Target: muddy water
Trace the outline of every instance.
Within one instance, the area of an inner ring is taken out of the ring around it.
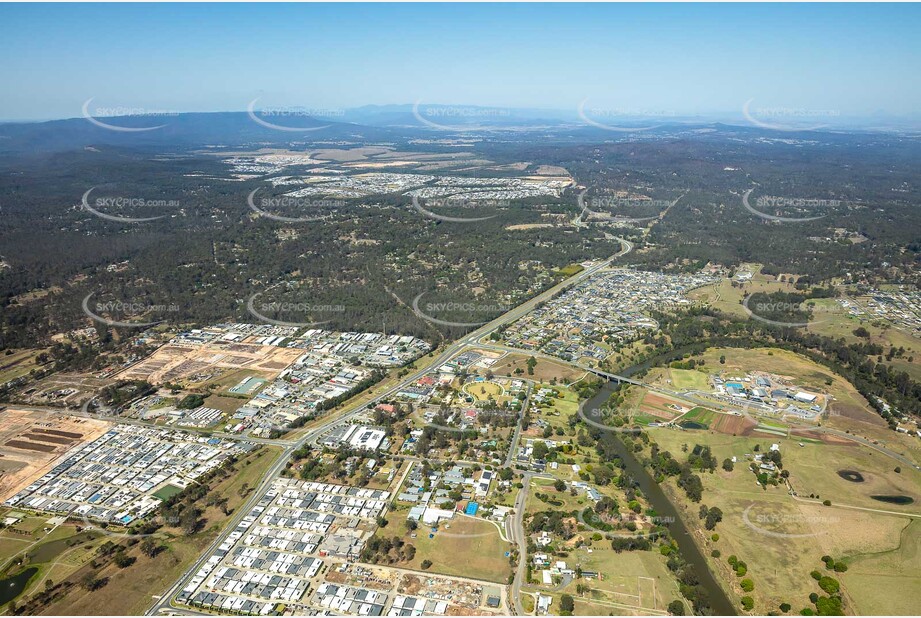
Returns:
[[[627,447],[619,439],[615,441],[615,449],[624,462],[626,472],[635,480],[645,496],[659,516],[668,518],[670,534],[677,542],[682,556],[693,568],[700,581],[700,585],[709,593],[711,607],[714,615],[737,615],[737,611],[707,566],[706,559],[689,533],[676,508],[670,501],[650,473]],[[583,407],[588,410],[600,408],[610,398],[616,384],[610,381],[592,398],[583,403]]]

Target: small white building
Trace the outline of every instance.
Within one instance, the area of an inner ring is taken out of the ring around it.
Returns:
[[[431,525],[436,524],[443,519],[453,519],[455,511],[451,510],[429,507],[425,509],[422,515],[422,522]]]

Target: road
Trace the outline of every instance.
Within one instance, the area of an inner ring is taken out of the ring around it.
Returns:
[[[612,262],[632,251],[634,244],[622,238],[618,238],[623,248],[617,254],[586,269],[535,296],[475,330],[454,344],[462,347],[470,345],[478,345],[479,340],[493,332],[503,325],[513,322],[532,310],[539,304],[548,300],[558,293],[577,284],[610,266]]]
[[[173,429],[193,433],[198,433],[209,436],[238,441],[242,440],[260,444],[275,445],[285,447],[295,444],[295,440],[260,438],[192,427],[184,427],[158,424],[154,422],[120,416],[116,416],[93,413],[85,411],[86,404],[82,410],[66,408],[58,408],[47,406],[12,404],[7,406],[17,410],[47,412],[92,420],[160,429]]]
[[[280,446],[284,450],[265,472],[251,495],[229,518],[223,530],[200,556],[154,604],[148,611],[148,615],[167,613],[195,613],[172,605],[172,599],[271,488],[272,484],[286,466],[293,452],[306,445],[313,444],[319,437],[337,426],[348,422],[356,415],[382,401],[391,398],[398,392],[468,348],[483,348],[528,355],[526,350],[511,348],[487,340],[488,336],[500,328],[515,321],[561,292],[580,283],[607,268],[617,259],[633,250],[633,243],[618,237],[623,249],[613,256],[591,266],[537,295],[446,346],[428,362],[371,399],[356,403],[337,416],[330,415],[316,426],[293,439],[279,440],[242,438],[250,441]],[[527,540],[523,523],[531,480],[539,474],[523,472],[522,488],[516,498],[513,514],[507,524],[508,538],[518,546],[519,559],[508,600],[512,614],[524,614],[521,602],[521,590],[527,570]],[[639,381],[601,371],[596,368],[573,365],[609,379],[643,385],[652,390],[683,398],[688,394],[667,389],[646,385]],[[96,415],[78,411],[47,408],[54,412],[146,426],[157,426],[139,420]],[[914,464],[884,448],[852,435],[821,428],[826,431],[860,442],[914,466]],[[511,465],[520,436],[520,423],[514,432],[505,465]],[[566,363],[561,359],[538,353],[532,353],[536,357]],[[530,387],[522,410],[527,410],[531,396]],[[27,405],[25,409],[46,409]],[[227,438],[240,439],[237,435],[226,435]],[[222,437],[226,434],[211,433]]]
[[[828,427],[816,425],[800,419],[787,417],[784,421],[791,425],[791,429],[801,429],[834,436],[861,444],[914,469],[921,470],[921,465],[903,455],[869,439],[854,434]],[[750,415],[751,410],[764,410],[770,413],[782,413],[782,410],[750,402],[741,405],[737,402],[727,401],[720,399],[720,405],[724,407],[739,408],[744,416],[758,423],[758,417]],[[678,392],[664,390],[661,392],[669,392],[675,396],[688,401],[715,408],[714,402],[708,393],[699,393],[708,396],[707,398],[696,397],[694,391]],[[817,415],[824,413],[827,405],[827,400]],[[788,434],[790,438],[795,438],[796,434]]]
[[[553,479],[552,475],[542,474],[525,470],[522,474],[522,488],[516,498],[513,517],[507,521],[507,532],[509,539],[518,545],[519,559],[509,598],[509,605],[512,615],[527,615],[524,611],[520,599],[521,588],[527,571],[528,560],[527,543],[527,536],[525,532],[523,523],[526,510],[528,493],[532,479],[537,478]]]
[[[525,615],[520,599],[520,593],[522,584],[527,571],[528,552],[527,547],[527,537],[524,530],[523,521],[531,478],[535,475],[530,472],[524,472],[522,478],[522,487],[516,499],[514,506],[514,513],[509,523],[507,532],[510,539],[518,545],[518,562],[509,597],[509,606],[512,615]]]
[[[504,463],[505,467],[510,467],[517,453],[521,430],[521,422],[519,421],[511,438],[509,450]],[[529,409],[531,396],[534,386],[532,381],[528,381],[525,399],[522,406],[521,417],[523,418]]]
[[[538,352],[533,352],[510,347],[493,342],[480,342],[477,347],[498,351],[527,354],[536,358],[549,360],[570,365],[610,380],[641,386],[650,391],[670,396],[680,400],[711,407],[716,405],[740,409],[745,416],[757,422],[757,417],[751,416],[748,412],[762,409],[768,412],[779,412],[772,407],[748,401],[742,403],[722,400],[717,404],[709,393],[699,393],[709,396],[703,399],[693,391],[680,391],[650,384],[594,368],[564,360],[560,358]],[[788,418],[787,422],[799,428],[835,436],[864,445],[905,465],[921,471],[921,465],[903,455],[866,438],[835,429]],[[819,417],[825,410],[826,401],[822,410],[816,413]]]
[[[273,482],[285,467],[294,451],[311,442],[334,426],[345,422],[367,407],[393,395],[406,385],[416,380],[434,367],[444,363],[456,353],[453,345],[443,351],[432,365],[427,365],[413,373],[406,379],[369,401],[356,405],[344,414],[332,419],[301,436],[296,442],[288,446],[269,469],[264,474],[258,488],[244,504],[239,507],[221,533],[200,557],[160,599],[146,614],[153,615],[172,610],[172,599],[208,558],[270,489]]]
[[[372,399],[354,405],[343,414],[324,422],[300,437],[296,442],[288,444],[275,463],[265,472],[257,489],[246,502],[237,509],[222,531],[190,568],[186,570],[176,583],[148,610],[147,615],[154,615],[175,610],[171,600],[208,558],[270,489],[276,477],[281,473],[294,451],[307,444],[313,443],[318,437],[366,409],[394,395],[400,390],[446,362],[468,347],[477,345],[479,340],[504,325],[518,319],[540,303],[550,299],[554,295],[580,282],[606,268],[615,260],[633,250],[634,245],[625,239],[619,239],[623,248],[617,254],[592,266],[548,289],[444,348],[432,362],[413,372],[404,379]],[[518,538],[519,549],[523,551],[519,566],[520,572],[522,562],[526,561],[526,544],[523,538]],[[523,509],[516,508],[516,516],[519,520],[523,515]],[[522,501],[526,498],[526,489],[519,494]]]

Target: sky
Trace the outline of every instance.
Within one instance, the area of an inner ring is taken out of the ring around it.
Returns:
[[[415,102],[572,110],[582,102],[597,108],[703,115],[738,110],[751,98],[758,106],[854,116],[885,114],[901,116],[921,113],[921,36],[921,4],[877,4],[706,4],[393,4],[0,4],[0,120],[28,120],[79,117],[83,103],[92,97],[94,107],[166,111],[243,111],[256,96],[261,107],[299,106],[326,109]]]

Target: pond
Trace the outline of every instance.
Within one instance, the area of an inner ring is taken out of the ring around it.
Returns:
[[[837,473],[842,479],[852,482],[859,483],[864,482],[864,478],[860,472],[852,470],[838,470]]]
[[[60,555],[71,548],[84,542],[89,541],[101,536],[100,532],[85,530],[74,536],[54,540],[43,543],[30,550],[27,555],[29,564],[52,562]]]
[[[911,504],[915,501],[912,497],[901,495],[871,495],[870,497],[875,500],[887,503],[901,505],[906,505]]]
[[[0,605],[4,605],[15,598],[20,595],[27,585],[29,581],[38,571],[38,567],[31,567],[13,576],[0,580]]]

